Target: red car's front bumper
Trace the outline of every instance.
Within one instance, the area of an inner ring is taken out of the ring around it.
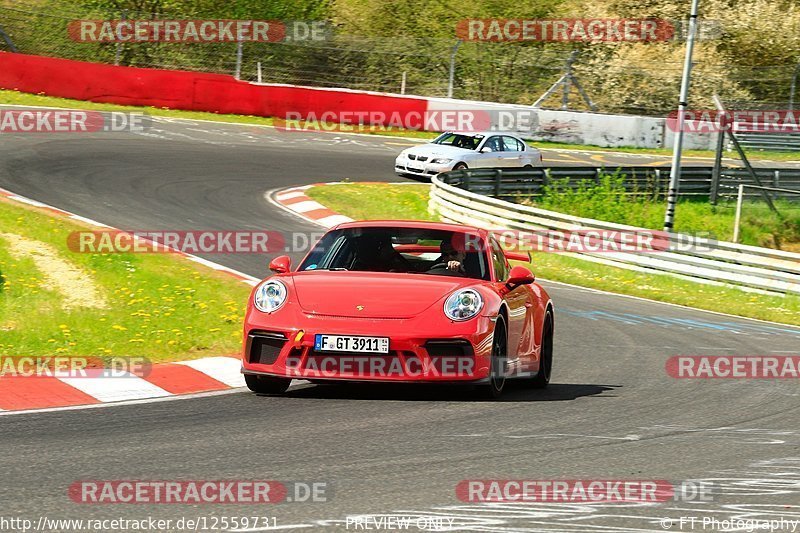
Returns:
[[[488,379],[494,324],[492,317],[481,316],[462,322],[453,322],[442,316],[440,320],[431,320],[429,316],[423,318],[378,318],[325,316],[302,313],[290,307],[268,316],[250,307],[245,321],[243,351],[243,373],[258,374],[300,379],[325,380],[413,382],[479,382]],[[366,354],[314,351],[315,334],[371,336],[389,337],[389,354]]]

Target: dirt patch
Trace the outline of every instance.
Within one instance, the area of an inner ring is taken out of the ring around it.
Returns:
[[[103,309],[108,308],[108,302],[89,274],[60,256],[59,252],[52,245],[39,241],[29,239],[15,234],[5,233],[0,233],[0,237],[8,242],[10,254],[17,259],[29,258],[33,260],[36,266],[50,287],[59,292],[63,299],[62,308],[68,309],[81,307]]]

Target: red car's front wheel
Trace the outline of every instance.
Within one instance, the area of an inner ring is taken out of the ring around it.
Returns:
[[[282,394],[288,389],[291,383],[291,379],[280,378],[268,376],[249,375],[247,374],[244,376],[247,387],[253,392],[263,394]]]
[[[542,336],[542,343],[540,353],[539,369],[537,373],[531,380],[531,386],[534,388],[546,388],[549,383],[552,369],[553,347],[553,321],[551,312],[548,309],[544,322]]]
[[[488,384],[479,387],[482,396],[492,399],[499,398],[502,394],[506,380],[507,343],[506,326],[502,315],[498,315],[494,330],[489,380]]]

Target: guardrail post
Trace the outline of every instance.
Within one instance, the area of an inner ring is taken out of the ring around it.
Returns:
[[[744,188],[744,184],[739,184],[738,189],[737,201],[736,205],[733,238],[733,243],[738,243],[739,235],[739,230],[741,215],[743,200]]]
[[[779,169],[774,171],[773,180],[773,187],[775,188],[779,188],[780,186],[780,173]],[[778,194],[777,192],[772,196],[776,199],[778,198]]]
[[[545,188],[552,182],[552,178],[550,168],[545,168],[543,174],[542,182],[542,186],[540,192],[542,194],[544,194]]]
[[[468,170],[462,170],[463,174],[462,180],[463,188],[468,191],[470,191],[470,174]]]
[[[654,198],[658,199],[660,197],[661,191],[661,173],[660,169],[656,168],[655,170],[654,168],[655,184],[655,191]]]
[[[501,187],[503,172],[501,169],[495,169],[495,181],[494,185],[495,189],[494,197],[499,197],[501,192]]]

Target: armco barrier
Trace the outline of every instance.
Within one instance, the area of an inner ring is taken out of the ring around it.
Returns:
[[[230,76],[193,72],[126,67],[4,52],[0,52],[0,88],[74,99],[126,105],[137,105],[228,114],[286,117],[288,113],[299,113],[304,117],[313,112],[318,118],[322,113],[333,112],[337,118],[342,113],[367,112],[399,113],[416,112],[422,114],[427,110],[427,101],[423,99],[365,92],[323,89],[285,85],[261,85],[240,81]]]
[[[712,242],[681,234],[664,234],[671,244],[670,250],[656,253],[588,252],[580,253],[579,257],[596,262],[628,269],[671,275],[700,282],[727,284],[745,289],[784,294],[800,294],[800,254],[725,242]],[[646,230],[624,225],[577,217],[517,204],[478,194],[445,183],[440,175],[432,178],[429,208],[445,220],[492,229],[507,229],[520,231],[557,230],[568,232],[595,230],[633,232]]]
[[[572,166],[568,167],[545,167],[526,169],[468,169],[449,172],[440,176],[444,182],[472,192],[491,195],[497,198],[535,196],[542,193],[544,187],[555,182],[564,182],[574,188],[586,181],[599,181],[603,175],[615,175],[623,178],[622,185],[630,194],[652,194],[656,192],[667,193],[670,173],[670,167],[583,167]],[[800,200],[800,169],[785,168],[779,169],[756,167],[755,171],[763,185],[797,192],[799,194],[775,192],[772,196]],[[680,183],[680,196],[707,197],[711,194],[713,170],[711,166],[697,167],[683,166]],[[735,193],[739,184],[757,185],[745,168],[722,168],[719,185],[722,193]],[[760,191],[748,189],[744,195],[756,197],[761,196]]]

